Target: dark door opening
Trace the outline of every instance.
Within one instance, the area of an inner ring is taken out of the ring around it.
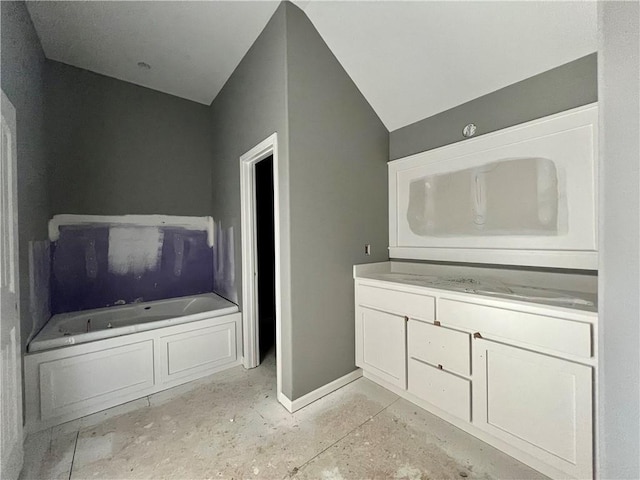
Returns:
[[[255,164],[256,222],[258,314],[260,362],[264,361],[265,357],[270,354],[275,357],[275,258],[273,183],[273,156],[269,156]]]

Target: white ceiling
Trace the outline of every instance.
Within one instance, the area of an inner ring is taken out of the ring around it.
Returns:
[[[47,58],[116,78],[208,105],[212,102],[277,8],[278,1],[246,1],[240,2],[218,1],[188,2],[134,1],[28,1],[27,6]],[[151,66],[150,70],[138,67],[138,62],[145,62]]]
[[[482,1],[342,1],[298,0],[297,4],[304,10],[338,59],[390,131],[593,52],[597,50],[597,15],[595,2],[527,1],[486,2]],[[46,1],[28,3],[28,7],[48,58],[97,72],[205,104],[211,103],[277,7],[278,2],[266,1],[151,2]],[[140,60],[151,65],[150,71],[137,67]]]
[[[596,2],[529,1],[525,2],[504,1],[500,2],[471,1],[363,2],[323,2],[311,1],[303,8],[335,55],[390,131],[443,111],[531,76],[568,62],[597,50],[597,21]]]

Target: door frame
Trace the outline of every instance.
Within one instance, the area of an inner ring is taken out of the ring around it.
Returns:
[[[275,283],[275,322],[276,332],[275,337],[278,399],[280,399],[282,388],[282,346],[281,335],[282,325],[281,248],[279,185],[278,133],[274,133],[240,157],[241,193],[241,223],[242,297],[243,353],[243,364],[245,368],[253,368],[259,366],[259,333],[258,310],[256,216],[255,175],[255,165],[269,156],[273,156],[273,191],[274,225]]]
[[[15,415],[15,423],[11,425],[3,424],[0,428],[0,436],[11,435],[15,443],[11,445],[5,444],[10,450],[3,451],[2,466],[0,470],[0,477],[9,479],[18,478],[23,465],[24,455],[24,438],[22,403],[23,398],[22,385],[22,353],[21,349],[20,312],[18,221],[17,156],[17,133],[16,112],[15,108],[4,92],[0,89],[1,115],[11,135],[10,142],[10,158],[5,166],[9,182],[12,184],[11,195],[8,199],[8,208],[11,212],[10,224],[8,226],[8,232],[1,232],[8,235],[9,244],[8,249],[12,254],[9,270],[0,274],[10,276],[4,279],[9,285],[8,291],[13,293],[15,304],[9,306],[4,298],[2,307],[15,309],[16,323],[10,331],[6,332],[6,326],[0,326],[0,337],[9,332],[9,343],[6,338],[2,338],[3,348],[9,346],[8,351],[2,351],[3,358],[0,362],[0,370],[4,370],[3,362],[13,360],[15,368],[8,383],[0,385],[0,390],[6,389],[14,396],[8,400],[5,391],[0,397],[3,402],[12,401]]]

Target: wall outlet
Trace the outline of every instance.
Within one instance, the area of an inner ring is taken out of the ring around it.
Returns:
[[[364,247],[364,252],[367,256],[371,255],[371,245],[369,244],[365,244]]]

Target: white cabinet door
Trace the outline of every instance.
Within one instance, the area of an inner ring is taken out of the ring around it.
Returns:
[[[356,324],[358,366],[395,386],[406,389],[406,321],[405,317],[362,307],[358,307],[357,312],[357,326]]]
[[[481,429],[575,478],[592,478],[592,368],[587,366],[476,338],[473,343],[474,357],[473,398],[473,423]]]

